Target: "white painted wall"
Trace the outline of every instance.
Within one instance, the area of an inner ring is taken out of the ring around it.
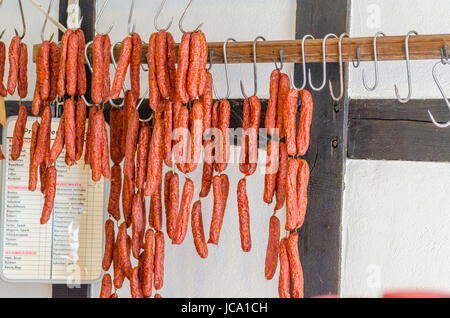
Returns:
[[[341,291],[342,296],[371,297],[378,297],[385,291],[395,289],[427,289],[450,292],[450,251],[447,246],[450,231],[449,206],[448,198],[450,164],[441,163],[394,162],[382,161],[348,160],[346,169],[343,216]],[[450,26],[446,13],[450,7],[450,2],[443,0],[426,1],[416,0],[352,0],[351,25],[350,36],[370,36],[381,30],[390,35],[406,34],[410,30],[414,29],[421,33],[447,33]],[[395,98],[394,84],[399,83],[402,96],[407,96],[406,68],[404,62],[383,62],[379,64],[380,78],[379,88],[374,92],[368,92],[362,87],[361,72],[364,68],[373,76],[373,64],[364,62],[357,71],[350,66],[349,93],[351,98]],[[412,65],[413,87],[413,98],[441,98],[431,76],[431,67],[435,61],[413,61]],[[450,81],[450,75],[444,67],[443,80],[447,88]]]

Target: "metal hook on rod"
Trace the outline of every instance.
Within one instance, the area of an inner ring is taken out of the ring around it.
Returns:
[[[277,61],[274,60],[275,67],[278,71],[282,71],[282,70],[284,66],[284,50],[280,50],[279,53],[279,57],[280,65],[278,68]]]
[[[111,31],[113,28],[115,24],[115,22],[112,23],[108,29],[106,33],[100,33],[98,30],[98,24],[102,16],[107,5],[109,1],[110,0],[105,0],[105,1],[98,14],[96,17],[96,19],[94,27],[96,34],[101,34],[108,35]]]
[[[40,33],[41,40],[42,42],[46,42],[45,41],[44,35],[50,13],[52,6],[53,0],[50,0],[49,5],[47,10],[47,14],[46,14],[43,26],[41,30],[41,35]],[[49,40],[49,42],[53,40],[54,34],[52,34]]]
[[[361,49],[359,45],[356,50],[357,61],[355,61],[352,57],[352,63],[354,68],[358,68],[359,67],[361,62],[360,51]]]
[[[154,26],[157,31],[161,31],[162,30],[166,31],[169,30],[173,22],[174,18],[173,15],[171,19],[171,20],[165,28],[159,28],[158,25],[158,19],[162,11],[165,4],[166,0],[163,0],[155,16],[154,21]]]
[[[135,0],[132,0],[131,3],[128,19],[128,34],[131,34],[135,32],[136,23],[132,21],[134,10],[135,4]]]
[[[396,84],[395,87],[395,91],[398,101],[402,103],[406,103],[410,100],[412,93],[411,73],[410,68],[410,64],[409,43],[409,39],[411,35],[418,35],[418,32],[414,31],[410,31],[407,35],[405,40],[406,62],[407,69],[408,89],[408,96],[405,98],[401,98],[399,94],[398,86]]]
[[[450,109],[450,103],[442,85],[440,82],[436,73],[436,70],[437,66],[441,64],[445,66],[446,65],[450,65],[448,62],[443,62],[443,58],[442,60],[436,63],[433,68],[432,71],[433,78],[445,102],[448,108]],[[436,121],[430,110],[428,110],[428,113],[434,125],[439,128],[445,128],[450,127],[450,121],[444,124],[441,124]]]
[[[370,91],[374,91],[377,88],[378,84],[379,76],[378,67],[378,63],[377,42],[377,38],[381,36],[386,36],[385,33],[381,32],[377,32],[374,37],[373,41],[374,53],[374,60],[375,80],[374,84],[371,88],[367,83],[365,74],[365,70],[362,70],[362,81],[364,86],[366,90]]]
[[[328,34],[324,37],[322,45],[323,55],[323,81],[320,87],[316,87],[312,84],[312,80],[311,71],[310,69],[308,75],[309,80],[309,84],[311,88],[315,91],[320,91],[325,87],[326,83],[326,63],[327,65],[326,58],[326,40],[331,37],[338,38],[336,34],[331,33],[329,34]]]
[[[257,82],[257,56],[256,52],[257,42],[259,40],[267,41],[266,40],[263,36],[260,36],[256,37],[253,43],[253,58],[254,78],[254,94],[251,96],[257,96],[257,87],[258,89]],[[248,99],[248,97],[245,92],[244,86],[242,81],[241,79],[240,84],[241,91],[245,99]]]
[[[228,62],[227,57],[227,46],[230,41],[236,42],[237,41],[233,38],[228,38],[224,43],[223,47],[224,61],[225,73],[226,77],[227,91],[226,96],[223,98],[219,97],[219,95],[218,95],[214,85],[213,86],[214,93],[216,97],[216,99],[220,100],[229,98],[231,92],[229,80]]]
[[[342,41],[345,37],[349,38],[350,37],[348,33],[343,33],[339,38],[339,45],[338,43],[339,51],[339,69],[340,89],[340,96],[336,97],[333,90],[333,86],[331,80],[329,80],[329,86],[330,92],[332,99],[336,102],[340,101],[343,98],[344,94],[344,79],[343,64],[342,45]]]
[[[303,83],[301,87],[300,88],[296,87],[295,82],[295,78],[294,74],[292,74],[291,79],[291,86],[298,91],[305,89],[307,82],[306,73],[307,75],[306,68],[306,60],[305,43],[306,39],[315,39],[314,36],[310,35],[305,35],[302,39],[302,58],[303,78]]]
[[[20,39],[23,39],[25,37],[26,33],[26,24],[23,9],[21,0],[18,0],[20,12],[23,28],[23,32],[21,36],[20,35]],[[14,28],[16,36],[19,36],[18,32],[16,28]]]
[[[194,0],[190,0],[181,17],[179,21],[179,28],[182,33],[185,34],[187,31],[184,30],[182,24],[186,14],[193,1]],[[197,32],[203,25],[204,24],[203,22],[192,32]]]

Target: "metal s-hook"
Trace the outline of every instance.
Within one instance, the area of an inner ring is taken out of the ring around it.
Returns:
[[[366,90],[370,91],[374,91],[377,88],[378,84],[379,77],[378,68],[378,63],[377,42],[377,38],[381,36],[386,36],[385,33],[381,32],[377,32],[374,37],[373,41],[374,53],[374,60],[375,80],[374,84],[371,88],[367,83],[365,74],[365,70],[362,70],[362,81],[364,86]]]
[[[298,91],[302,90],[306,87],[307,83],[306,73],[307,75],[306,68],[306,62],[305,43],[306,39],[315,39],[314,36],[310,35],[305,35],[302,39],[302,57],[303,77],[303,83],[301,87],[300,88],[296,87],[295,82],[295,78],[294,74],[292,74],[291,79],[291,86]]]
[[[330,92],[332,99],[336,102],[340,101],[343,97],[344,93],[344,82],[343,65],[342,46],[342,42],[343,38],[347,37],[348,39],[349,35],[348,33],[343,33],[339,38],[339,45],[338,43],[339,51],[339,69],[340,89],[340,96],[336,97],[333,90],[333,86],[331,80],[329,80],[329,86]]]
[[[441,47],[441,61],[444,65],[449,63],[448,46],[449,45],[445,44]]]
[[[259,40],[267,41],[266,40],[263,36],[259,36],[257,37],[256,37],[253,43],[253,58],[254,78],[254,94],[251,96],[257,96],[257,56],[256,52],[257,42]],[[245,99],[248,99],[248,97],[245,92],[244,86],[242,80],[240,80],[240,83],[241,91]]]
[[[230,41],[236,42],[237,41],[233,38],[229,38],[224,42],[223,49],[224,59],[224,63],[226,79],[227,89],[227,93],[225,97],[223,98],[219,97],[219,95],[218,95],[214,85],[213,86],[214,93],[216,97],[216,99],[220,100],[224,99],[228,99],[230,95],[231,89],[230,90],[229,75],[228,66],[227,55],[227,51],[226,53],[227,46]]]
[[[167,0],[163,0],[155,16],[154,21],[154,26],[157,31],[161,31],[162,30],[166,31],[169,30],[173,22],[174,17],[172,16],[171,20],[166,27],[167,28],[159,28],[157,22],[166,1]]]
[[[47,10],[47,14],[46,14],[43,26],[41,30],[41,35],[40,33],[41,40],[42,42],[46,42],[45,41],[44,35],[46,27],[52,6],[53,0],[50,0],[49,5]],[[54,35],[53,33],[50,38],[49,42],[51,41]]]
[[[194,0],[190,0],[181,17],[179,21],[179,28],[182,33],[185,34],[187,31],[184,30],[182,24],[186,14],[193,1]],[[197,32],[203,25],[204,24],[203,22],[192,32]]]
[[[279,56],[280,66],[279,68],[276,61],[274,61],[275,67],[278,71],[282,71],[282,70],[284,66],[284,50],[280,50],[279,52]]]
[[[102,16],[107,4],[108,4],[109,0],[105,0],[105,1],[98,14],[97,14],[95,23],[94,27],[96,34],[101,34],[108,35],[111,31],[113,28],[115,24],[115,22],[114,21],[108,29],[106,33],[100,33],[98,30],[98,24]]]
[[[320,91],[325,87],[326,83],[326,63],[327,65],[326,58],[326,40],[331,37],[338,39],[337,35],[331,33],[329,34],[328,34],[324,37],[322,45],[323,53],[323,82],[319,88],[318,86],[318,88],[313,85],[312,82],[311,70],[310,69],[308,75],[309,83],[310,87],[315,91]]]
[[[212,68],[213,64],[213,61],[214,51],[209,49],[208,52],[209,66],[207,68],[208,73]]]
[[[434,66],[432,70],[432,72],[433,78],[448,108],[450,109],[450,103],[442,86],[442,85],[439,80],[436,73],[436,69],[439,64],[446,65],[450,65],[449,63],[445,63],[442,61],[438,61]],[[436,121],[430,110],[428,110],[428,113],[434,125],[439,128],[445,128],[450,127],[450,121],[444,124],[441,124]]]
[[[352,63],[354,68],[358,68],[359,67],[361,62],[360,51],[361,49],[359,45],[356,50],[357,61],[355,61],[352,57]]]
[[[26,24],[23,9],[21,0],[18,0],[20,12],[23,28],[23,32],[21,36],[20,35],[20,39],[23,39],[25,37],[26,33]],[[19,36],[18,32],[16,28],[14,28],[16,36]]]
[[[128,20],[128,34],[133,34],[135,31],[136,23],[132,21],[134,10],[135,4],[135,0],[132,0],[131,3]]]
[[[395,91],[398,101],[402,103],[406,103],[410,100],[412,93],[411,73],[410,68],[410,63],[409,56],[410,58],[409,49],[409,39],[411,35],[418,35],[418,32],[417,32],[413,30],[413,31],[408,32],[408,33],[405,40],[406,62],[407,69],[408,89],[408,96],[405,98],[401,98],[399,94],[398,86],[396,84],[395,87]]]
[[[148,97],[149,93],[149,88],[147,88],[146,92],[144,94],[141,98],[139,102],[136,107],[136,110],[140,111],[139,110],[142,104],[146,97]],[[153,117],[153,112],[152,112],[148,119],[141,119],[139,116],[139,121],[142,122],[149,122]]]

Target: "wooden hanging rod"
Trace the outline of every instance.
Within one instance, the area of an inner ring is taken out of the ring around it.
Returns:
[[[284,49],[284,61],[287,63],[298,63],[302,62],[302,55],[301,40],[291,40],[287,41],[274,41],[258,42],[257,47],[257,63],[272,63],[274,60],[279,61],[279,51]],[[437,34],[433,35],[425,35],[411,36],[409,40],[410,56],[410,60],[416,60],[439,59],[441,56],[440,50],[442,46],[446,44],[450,47],[450,34]],[[387,36],[377,38],[377,44],[378,60],[383,61],[403,60],[406,58],[405,53],[405,36]],[[373,46],[373,37],[364,37],[362,38],[346,38],[342,40],[343,62],[351,62],[354,58],[356,61],[356,52],[358,45],[360,48],[360,55],[361,61],[374,61]],[[253,42],[229,42],[227,47],[228,63],[232,64],[241,63],[253,63]],[[305,40],[305,54],[307,62],[322,62],[322,39]],[[339,62],[338,43],[338,39],[327,39],[326,48],[327,62]],[[213,64],[223,64],[223,42],[209,42],[208,49],[214,51]],[[148,45],[144,43],[143,47],[142,62],[146,64],[146,57]],[[120,55],[121,45],[119,44],[115,46],[114,53],[117,61]],[[33,50],[33,63],[40,46],[40,45],[34,45]],[[178,51],[178,44],[176,44],[176,51]],[[89,53],[93,47],[90,45]]]

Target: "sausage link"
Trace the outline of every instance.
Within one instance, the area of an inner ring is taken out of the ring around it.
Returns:
[[[37,186],[38,172],[38,167],[34,165],[33,159],[36,148],[37,142],[37,138],[39,130],[40,125],[37,121],[33,123],[32,128],[32,135],[30,147],[30,153],[29,174],[29,179],[28,190],[33,192],[35,191]]]
[[[164,179],[164,185],[163,189],[164,193],[163,192],[164,200],[164,205],[166,221],[166,231],[169,227],[169,221],[170,201],[170,184],[173,173],[172,171],[169,171],[165,174]]]
[[[149,93],[149,102],[150,108],[154,111],[156,110],[160,101],[161,97],[158,85],[156,66],[156,43],[157,33],[152,33],[149,39],[148,50],[148,64],[149,72],[148,70]]]
[[[41,193],[45,195],[46,191],[47,177],[47,167],[43,164],[42,163],[39,167],[39,171],[40,183],[41,184],[40,187]]]
[[[100,109],[95,112],[92,128],[91,135],[92,140],[91,147],[91,157],[92,179],[95,183],[96,182],[100,181],[102,175],[103,167],[102,160],[103,156],[102,155],[103,151],[102,142],[103,140],[102,135],[103,131],[102,126],[102,121],[103,113]]]
[[[139,142],[137,151],[136,178],[136,188],[139,190],[144,190],[148,161],[149,148],[150,132],[150,127],[148,123],[141,123],[141,126],[139,134]]]
[[[169,212],[167,222],[168,223],[167,228],[167,232],[169,239],[173,239],[175,234],[177,223],[178,216],[179,198],[179,175],[176,173],[174,173],[170,180],[170,185],[169,187],[170,191],[169,206]]]
[[[155,235],[155,243],[154,266],[154,282],[155,290],[159,290],[162,289],[164,281],[164,268],[165,248],[164,235],[162,231],[157,231]]]
[[[173,103],[177,100],[176,93],[176,62],[175,43],[172,34],[169,32],[166,33],[167,49],[167,65],[169,78],[170,90],[170,99]]]
[[[60,54],[58,46],[55,42],[51,42],[50,45],[50,87],[49,100],[52,101],[56,99],[57,93],[57,87],[59,68],[60,58]]]
[[[265,262],[265,277],[267,280],[271,280],[275,273],[277,267],[278,261],[279,248],[280,234],[280,222],[278,218],[274,215],[270,218],[269,227],[269,234]]]
[[[291,234],[287,240],[287,252],[289,261],[290,273],[292,284],[292,294],[293,298],[304,298],[304,284],[303,273],[298,247],[298,234],[299,233],[295,232]]]
[[[147,175],[147,179],[145,189],[145,196],[152,196],[157,190],[159,188],[162,181],[163,147],[163,125],[162,120],[157,120],[154,127],[149,150],[149,158],[151,158],[148,166]]]
[[[8,96],[7,95],[7,92],[6,87],[5,87],[3,82],[4,78],[5,67],[6,57],[6,47],[4,42],[0,41],[0,95],[4,97]]]
[[[208,71],[206,70],[208,58],[208,50],[207,41],[204,33],[200,30],[197,33],[200,39],[201,47],[201,55],[199,71],[198,88],[198,95],[201,96],[204,94],[207,87],[207,83]]]
[[[19,97],[24,100],[27,96],[28,88],[28,81],[27,77],[28,67],[28,57],[27,46],[25,43],[21,42],[20,47],[19,62],[18,83],[18,91]]]
[[[274,129],[276,128],[277,110],[278,99],[279,81],[281,72],[277,69],[271,73],[270,80],[270,95],[267,108],[265,120],[265,124],[266,130],[268,135],[272,136],[274,133]]]
[[[277,111],[277,115],[276,128],[278,128],[279,135],[279,139],[281,139],[285,137],[284,114],[285,105],[287,97],[287,95],[290,89],[290,80],[289,78],[286,74],[282,73],[280,74],[278,94]]]
[[[189,221],[189,214],[194,192],[194,184],[191,179],[187,178],[184,185],[183,192],[181,202],[177,220],[176,228],[172,242],[174,244],[179,245],[183,242],[186,235]]]
[[[246,181],[245,177],[239,181],[237,191],[237,197],[239,217],[239,222],[241,242],[241,247],[244,252],[249,252],[251,249],[252,242],[251,244],[250,220],[249,209],[249,205],[246,188]]]
[[[151,196],[150,209],[151,220],[149,220],[150,226],[151,226],[157,231],[162,231],[162,185],[161,183],[159,187],[158,187],[156,192]]]
[[[137,33],[133,33],[131,37],[132,39],[132,50],[130,62],[130,68],[131,90],[135,96],[140,96],[140,69],[141,65],[142,45],[142,41],[140,37]]]
[[[133,113],[136,108],[136,97],[132,94],[131,90],[126,90],[124,98],[123,119],[121,146],[121,151],[123,156],[125,157],[126,149],[127,135],[129,114]]]
[[[8,56],[9,62],[9,70],[7,86],[8,94],[13,95],[14,94],[17,84],[19,72],[19,64],[20,46],[21,40],[19,36],[14,36],[11,41],[9,48],[9,52]]]
[[[114,244],[113,256],[113,260],[114,286],[116,289],[120,289],[122,286],[125,276],[120,262],[119,245],[119,237],[118,234]]]
[[[190,41],[189,62],[189,67],[187,77],[187,91],[189,95],[191,100],[197,98],[199,95],[199,76],[202,57],[202,44],[201,37],[198,32],[194,32],[196,33],[192,33]]]
[[[203,223],[202,214],[201,201],[199,200],[193,204],[191,215],[191,224],[194,241],[195,246],[197,252],[201,258],[205,259],[208,255],[208,250],[207,245],[205,239]]]
[[[85,38],[84,33],[82,29],[77,29],[76,34],[78,38],[78,43],[77,66],[77,92],[79,96],[82,96],[86,94],[87,86],[86,72],[85,63],[85,55],[84,57],[85,49]]]
[[[298,207],[297,186],[297,178],[299,167],[299,162],[295,159],[288,159],[288,165],[286,183],[286,225],[285,227],[288,232],[294,230],[297,224]]]
[[[48,133],[51,126],[52,115],[51,110],[49,106],[44,106],[41,117],[41,122],[39,131],[37,144],[35,154],[33,159],[35,166],[40,166],[43,162],[46,157],[47,153],[47,143],[49,138]]]
[[[249,151],[250,119],[250,115],[251,111],[250,107],[250,103],[248,99],[245,99],[243,105],[243,121],[242,126],[241,149],[240,154],[239,169],[242,174],[247,174],[249,170]]]
[[[72,34],[73,31],[69,28],[64,34],[61,40],[60,61],[58,78],[57,87],[57,92],[60,97],[63,98],[66,92],[66,73],[68,53],[68,45],[69,39]]]
[[[274,140],[270,140],[267,145],[266,164],[264,191],[263,199],[267,204],[271,204],[273,200],[273,197],[275,193],[277,178],[277,174],[279,163],[279,145],[278,141]]]
[[[164,143],[163,148],[164,162],[168,167],[172,167],[172,142],[173,120],[173,103],[167,99],[164,103],[164,113],[163,117],[164,123]]]
[[[122,179],[121,166],[117,164],[114,164],[111,170],[111,183],[109,200],[107,209],[109,213],[116,221],[120,221],[120,208],[119,206],[121,190],[122,183]]]
[[[211,188],[213,176],[214,168],[214,160],[212,143],[211,139],[206,139],[204,143],[204,161],[203,166],[202,183],[201,190],[199,195],[200,197],[204,197],[208,196],[209,193]]]
[[[312,97],[310,92],[306,90],[301,90],[300,93],[302,104],[299,125],[297,137],[297,151],[298,155],[303,156],[305,155],[309,147],[310,141],[310,130],[312,121],[313,113],[313,102]]]
[[[124,113],[123,110],[115,107],[112,107],[110,111],[110,156],[112,161],[116,164],[120,164],[123,160],[124,154],[122,154],[122,150],[121,146],[123,130],[123,117]]]
[[[103,74],[102,79],[103,83],[102,84],[102,97],[103,103],[109,102],[111,84],[110,77],[110,59],[111,41],[109,36],[105,34],[105,35],[102,36],[103,46],[103,50],[102,54],[103,58],[102,65],[103,69],[102,70]]]
[[[162,296],[160,294],[156,293],[154,297],[155,298],[162,298]]]
[[[126,277],[129,278],[131,274],[131,270],[130,251],[128,248],[127,237],[127,225],[124,221],[119,227],[118,238],[117,237],[119,248],[119,254],[121,267]]]
[[[40,51],[42,50],[38,50],[38,52],[36,56],[36,63],[35,61],[36,67],[36,78],[35,89],[32,104],[32,114],[37,117],[39,114],[40,109],[42,102],[40,95]],[[0,91],[0,95],[2,95],[1,88]]]
[[[70,161],[75,161],[76,155],[76,130],[75,107],[75,101],[71,98],[66,100],[64,104],[65,130],[65,141],[66,155]],[[103,112],[97,112],[97,116],[101,115],[101,118],[103,118]]]
[[[146,297],[151,297],[152,293],[153,282],[154,268],[154,254],[153,247],[154,237],[154,233],[152,229],[148,229],[145,234],[144,253],[143,261],[142,266],[143,272],[142,270],[143,275],[142,284],[143,295]]]
[[[203,128],[204,130],[203,135],[208,134],[211,127],[212,106],[213,104],[213,81],[212,74],[207,71],[206,78],[206,85],[204,90],[203,95],[200,96],[200,101],[203,106]]]
[[[65,114],[64,112],[60,119],[56,136],[54,141],[52,145],[49,157],[49,163],[51,164],[55,163],[58,158],[60,155],[64,147],[65,143]]]
[[[104,69],[104,54],[103,56],[104,48],[104,44],[102,35],[98,33],[95,37],[93,41],[92,52],[93,52],[92,63],[93,73],[92,77],[91,92],[91,97],[93,102],[98,105],[101,104],[103,97],[103,87],[104,81],[103,77],[105,73],[103,69]]]
[[[173,149],[174,154],[175,158],[175,162],[179,170],[184,173],[186,172],[186,163],[188,154],[189,142],[189,112],[187,106],[182,106],[178,113],[177,118],[177,125],[175,126],[174,137],[176,139],[176,143]]]
[[[124,179],[122,191],[122,209],[124,217],[124,221],[125,220],[128,227],[132,224],[131,218],[132,210],[131,211],[132,203],[132,199],[135,192],[135,188],[134,179],[126,176],[125,175]]]
[[[128,115],[127,125],[125,153],[124,170],[124,175],[129,176],[135,176],[135,160],[137,147],[137,143],[139,128],[139,112],[134,108],[129,110]]]
[[[85,164],[90,165],[92,161],[91,159],[92,155],[92,142],[94,137],[93,134],[93,130],[94,120],[97,109],[97,107],[93,106],[91,106],[89,112],[88,124],[86,136],[86,145],[85,156],[84,158]]]
[[[101,290],[100,294],[100,298],[113,298],[111,297],[112,291],[112,281],[111,277],[109,273],[107,273],[103,276]]]
[[[123,40],[121,52],[117,68],[113,82],[111,90],[111,98],[116,99],[118,98],[122,89],[125,79],[128,67],[130,63],[131,57],[131,53],[133,48],[132,41],[131,37],[127,37]]]
[[[218,245],[221,227],[222,227],[226,201],[224,193],[224,188],[222,184],[222,180],[221,176],[213,176],[213,189],[214,199],[213,212],[212,219],[210,227],[210,234],[208,244],[213,244]]]
[[[304,222],[307,208],[308,198],[308,186],[310,178],[310,169],[308,163],[303,159],[298,160],[299,164],[298,178],[297,183],[297,200],[298,211],[296,228],[302,227]]]
[[[110,178],[110,167],[109,150],[108,135],[105,120],[103,113],[103,111],[101,111],[101,120],[102,136],[101,134],[102,142],[102,174],[106,179]]]
[[[131,297],[134,298],[143,298],[142,288],[141,284],[139,280],[139,267],[136,267],[132,269],[130,280],[130,287]]]
[[[81,159],[83,152],[84,145],[85,141],[86,117],[87,110],[85,102],[82,98],[78,98],[76,108],[76,114],[75,118],[76,122],[76,127],[75,129],[76,133],[75,148],[76,152],[75,157],[75,162]]]
[[[74,96],[77,94],[78,78],[78,59],[79,43],[79,39],[76,33],[72,33],[69,38],[68,43],[67,51],[66,72],[66,91],[69,96]]]
[[[249,102],[251,111],[250,124],[249,147],[248,152],[249,150],[249,169],[247,175],[252,175],[256,172],[258,160],[258,137],[260,125],[261,109],[261,105],[259,100],[257,96],[253,96],[249,98]]]
[[[170,82],[170,78],[167,60],[168,53],[167,46],[167,32],[164,30],[160,30],[156,36],[155,57],[156,73],[157,81],[160,93],[163,98],[166,99],[170,97],[171,89]]]
[[[46,224],[50,218],[53,209],[56,190],[57,171],[55,166],[51,166],[47,168],[46,177],[47,177],[45,199],[43,207],[42,214],[40,221],[41,224]],[[42,130],[42,125],[41,128]]]
[[[290,291],[290,272],[288,255],[287,248],[287,239],[283,238],[280,243],[279,257],[280,263],[280,269],[279,282],[278,289],[280,298],[291,298]]]
[[[286,143],[279,143],[279,166],[277,174],[276,193],[276,205],[275,210],[281,209],[284,205],[286,197],[286,187],[287,167],[288,157]]]
[[[25,130],[26,126],[27,118],[27,111],[26,107],[21,104],[19,106],[19,112],[14,129],[11,152],[11,158],[14,162],[15,161],[20,157],[23,146]]]
[[[140,251],[143,246],[143,241],[145,233],[145,217],[144,204],[142,198],[140,194],[134,194],[132,201],[132,253],[135,258],[139,260]]]
[[[203,105],[197,100],[195,100],[191,112],[190,135],[191,139],[190,146],[190,155],[187,166],[187,172],[190,173],[196,170],[200,159],[202,147],[203,125]]]
[[[219,156],[215,155],[216,165],[216,170],[219,174],[223,172],[227,167],[230,154],[230,138],[228,129],[230,124],[230,112],[231,110],[229,102],[227,100],[223,99],[220,104],[219,127],[221,134],[220,152]]]
[[[114,229],[114,223],[112,220],[108,219],[105,223],[105,242],[103,258],[102,263],[102,267],[104,271],[108,271],[110,267],[113,260],[114,240],[115,236]]]
[[[288,155],[295,156],[297,152],[296,139],[296,111],[298,99],[298,91],[294,89],[290,89],[287,95],[286,100],[284,104],[284,118],[283,120],[285,128],[286,142],[287,147]]]
[[[176,85],[177,91],[177,96],[181,103],[186,104],[189,100],[189,95],[187,89],[187,80],[188,72],[190,65],[190,50],[191,32],[186,32],[182,37],[178,53],[178,64]]]

